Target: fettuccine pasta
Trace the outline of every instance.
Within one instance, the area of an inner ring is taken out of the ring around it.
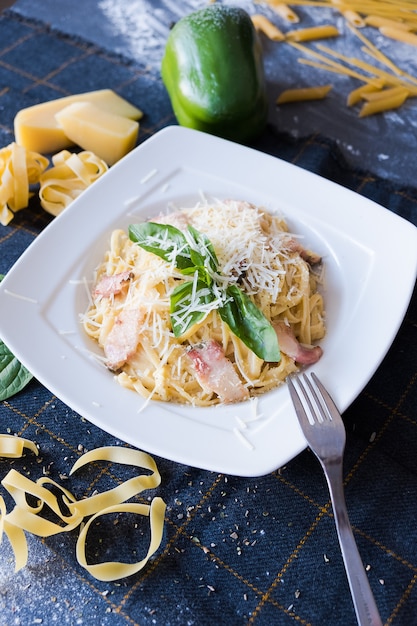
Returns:
[[[118,382],[147,399],[205,406],[225,402],[245,400],[274,388],[301,364],[313,362],[321,356],[321,348],[312,345],[325,335],[323,299],[317,288],[321,258],[303,248],[298,238],[290,233],[284,220],[246,202],[234,201],[219,201],[212,204],[203,202],[192,208],[182,209],[152,221],[173,225],[184,233],[190,225],[209,239],[217,256],[221,276],[216,278],[218,284],[236,285],[248,296],[276,332],[281,352],[280,359],[271,362],[259,357],[226,323],[216,308],[208,306],[203,318],[188,327],[181,336],[174,335],[170,296],[175,288],[193,278],[180,273],[173,262],[168,262],[132,241],[126,232],[118,229],[111,234],[109,249],[97,270],[91,304],[83,317],[83,325],[86,332],[104,351],[103,359],[108,368],[114,371]],[[230,378],[232,390],[223,388]]]
[[[91,462],[104,461],[123,464],[146,469],[151,474],[139,474],[123,482],[114,488],[79,500],[68,490],[48,477],[42,477],[34,482],[12,468],[0,482],[16,503],[14,508],[8,513],[4,499],[0,495],[0,543],[2,539],[3,531],[7,535],[14,553],[16,572],[25,566],[28,560],[27,532],[40,537],[47,537],[81,528],[76,545],[76,554],[79,564],[95,578],[104,581],[112,581],[132,575],[141,570],[159,547],[162,540],[166,505],[160,497],[154,497],[149,504],[126,502],[145,490],[152,489],[160,484],[161,478],[154,459],[148,454],[134,449],[111,446],[91,450],[78,459],[71,469],[70,475]],[[136,563],[113,562],[88,563],[86,555],[86,542],[89,529],[100,517],[116,513],[131,513],[148,517],[150,526],[150,543],[145,557]],[[0,433],[0,457],[16,458],[21,457],[25,448],[29,449],[37,455],[39,450],[34,443],[25,439]],[[53,512],[57,521],[52,521],[44,515],[45,509]],[[34,504],[30,504],[29,495],[33,497]]]
[[[30,151],[14,142],[0,150],[0,223],[4,226],[8,225],[13,218],[15,213],[20,210],[27,207],[31,196],[34,195],[30,191],[30,185],[37,184],[42,174],[47,167],[49,162],[47,158],[35,152]]]
[[[36,446],[32,441],[6,434],[2,434],[0,437],[0,457],[17,458],[21,457],[25,448],[30,449],[34,454],[38,455],[38,450]]]
[[[71,153],[65,149],[51,157],[53,165],[40,178],[40,186],[39,195],[42,208],[54,216],[58,215],[89,186],[109,170],[107,164],[93,153],[89,151],[83,151],[79,153]]]

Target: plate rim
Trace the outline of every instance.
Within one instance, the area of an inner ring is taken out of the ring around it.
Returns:
[[[408,242],[415,241],[417,249],[417,228],[410,222],[371,200],[314,173],[274,156],[197,131],[177,126],[168,126],[157,132],[109,170],[107,176],[107,188],[118,175],[125,174],[130,164],[136,163],[142,157],[179,143],[200,150],[203,143],[208,151],[220,149],[226,153],[243,155],[243,161],[250,162],[256,158],[264,165],[274,165],[284,172],[291,172],[313,187],[329,189],[345,202],[355,202],[364,207],[373,216],[380,219],[378,237],[381,232],[381,222],[399,229]],[[255,454],[245,450],[250,462],[245,468],[240,460],[235,472],[233,462],[205,459],[200,461],[198,450],[192,451],[181,450],[174,454],[169,449],[169,441],[159,445],[148,441],[143,445],[136,441],[131,444],[177,462],[198,467],[212,471],[243,476],[260,476],[274,470],[298,454],[307,446],[296,423],[294,427],[292,449],[288,459],[273,461],[271,448],[264,459],[259,458],[258,449]],[[39,234],[11,268],[0,285],[0,307],[21,311],[19,299],[11,299],[8,292],[16,291],[13,287],[14,278],[35,258],[38,262],[42,246],[52,242],[55,235],[65,230],[67,224],[78,218],[83,206],[100,194],[99,181],[86,190],[77,200]],[[27,368],[31,370],[41,383],[74,410],[102,429],[127,442],[131,443],[115,424],[111,430],[106,423],[104,427],[96,414],[92,415],[92,407],[86,408],[56,384],[50,385],[47,373],[26,354],[20,339],[16,338],[11,323],[0,321],[0,330],[5,342]],[[329,390],[339,402],[342,413],[363,388],[379,366],[390,347],[401,324],[410,301],[417,271],[417,253],[415,251],[408,270],[407,284],[402,287],[403,302],[395,307],[394,315],[395,319],[390,334],[379,348],[378,356],[362,378],[360,385],[356,384],[354,394],[343,394],[336,384]],[[279,391],[284,411],[293,412],[287,389],[284,385]],[[375,238],[370,242],[366,240],[359,242],[367,249],[366,253],[372,255],[376,251],[372,248]],[[61,358],[61,365],[66,361],[59,356],[55,345],[47,349],[55,353],[55,359]],[[352,217],[346,214],[343,218],[344,226],[350,225]],[[314,216],[310,216],[310,228],[315,221],[320,224]],[[360,217],[359,209],[352,209],[355,216]],[[25,311],[26,321],[30,324],[28,310]],[[191,431],[195,431],[190,420],[188,424]],[[36,329],[36,322],[32,322],[32,330]],[[370,214],[362,219],[370,220]],[[69,369],[61,367],[67,374]],[[280,434],[274,428],[275,436]],[[199,433],[192,434],[198,438]],[[233,407],[228,414],[233,412]]]

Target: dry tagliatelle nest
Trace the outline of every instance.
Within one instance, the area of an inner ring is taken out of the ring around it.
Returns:
[[[160,497],[154,497],[150,504],[127,502],[145,490],[154,489],[160,484],[161,478],[154,459],[146,453],[130,448],[112,446],[100,448],[87,452],[76,461],[70,472],[70,476],[90,463],[103,461],[131,466],[148,470],[149,474],[138,474],[112,489],[85,498],[77,499],[70,491],[45,475],[34,482],[12,468],[0,483],[8,491],[15,503],[14,508],[7,513],[4,497],[0,496],[0,542],[4,531],[10,541],[15,557],[15,572],[24,567],[28,561],[28,548],[25,532],[42,537],[47,537],[80,528],[76,548],[76,554],[79,564],[95,578],[102,581],[114,581],[134,574],[141,570],[159,547],[162,540],[166,505]],[[86,545],[89,529],[100,517],[116,513],[128,513],[149,517],[150,523],[150,543],[145,557],[136,563],[108,562],[88,564],[86,554]],[[0,457],[9,458],[21,458],[26,448],[38,456],[38,448],[32,441],[3,433],[0,437]],[[51,521],[51,512],[54,517],[57,521]]]
[[[50,167],[49,159],[38,153],[29,150],[14,142],[4,148],[0,149],[0,223],[4,226],[8,225],[14,217],[15,213],[27,207],[30,199],[34,194],[33,187],[39,187],[39,195],[42,208],[55,217],[60,213],[89,186],[109,170],[107,164],[93,153],[88,151],[73,153],[63,150],[52,157],[52,166]]]

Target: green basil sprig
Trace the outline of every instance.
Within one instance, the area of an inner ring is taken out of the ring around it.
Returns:
[[[244,292],[235,283],[228,283],[227,278],[219,273],[218,260],[211,242],[205,235],[189,225],[186,233],[171,225],[149,222],[129,225],[129,237],[141,247],[171,264],[183,274],[192,277],[175,288],[170,295],[170,313],[174,336],[179,337],[201,320],[212,310],[218,310],[222,319],[242,342],[260,358],[268,362],[278,362],[281,357],[276,333],[268,320],[262,312]]]
[[[0,338],[0,401],[6,400],[20,391],[29,383],[33,376],[18,360],[7,347]],[[4,276],[0,274],[0,282]]]

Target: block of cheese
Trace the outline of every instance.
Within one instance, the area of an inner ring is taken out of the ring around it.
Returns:
[[[18,144],[24,146],[26,149],[44,154],[57,152],[74,144],[66,135],[62,127],[58,125],[55,115],[69,105],[75,102],[90,102],[104,111],[134,120],[139,120],[143,115],[142,111],[132,105],[113,91],[109,89],[94,91],[73,95],[42,103],[20,110],[15,117],[14,124],[15,139]]]
[[[76,102],[66,107],[56,115],[57,122],[63,129],[67,137],[76,144],[85,150],[92,152],[107,163],[107,165],[112,165],[130,151],[135,145],[137,139],[139,127],[138,122],[115,114],[104,111],[90,102]]]

